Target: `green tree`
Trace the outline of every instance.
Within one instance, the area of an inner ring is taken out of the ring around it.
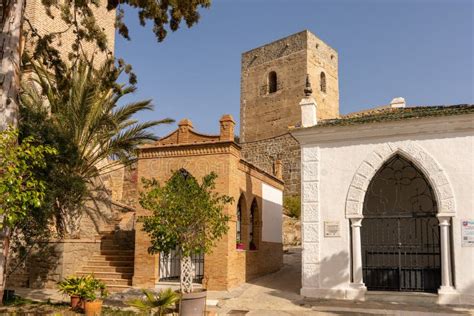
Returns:
[[[0,303],[3,297],[3,293],[6,283],[6,268],[9,256],[10,242],[12,234],[18,224],[27,217],[31,215],[32,210],[40,206],[43,202],[45,195],[45,183],[35,177],[35,169],[43,169],[46,165],[46,159],[56,154],[56,149],[46,145],[35,145],[33,137],[28,137],[17,143],[18,133],[16,130],[8,129],[0,133],[0,224],[2,248],[0,255]]]
[[[127,104],[120,106],[121,98],[135,91],[135,86],[116,84],[121,72],[110,60],[96,70],[90,61],[80,60],[76,66],[68,68],[66,73],[59,76],[52,75],[43,65],[32,63],[35,76],[25,86],[21,97],[22,115],[20,122],[22,137],[32,135],[47,144],[54,144],[59,150],[58,158],[50,162],[48,173],[44,175],[47,180],[50,206],[55,209],[59,232],[69,235],[78,234],[79,221],[83,213],[97,211],[96,202],[108,202],[110,198],[100,180],[100,176],[129,164],[136,160],[137,146],[157,139],[149,128],[174,121],[167,119],[139,123],[134,117],[139,112],[152,109],[151,101],[147,100]]]
[[[142,207],[153,212],[152,216],[144,218],[143,230],[148,233],[151,239],[151,245],[148,250],[152,254],[159,253],[168,254],[172,251],[178,250],[181,260],[181,274],[180,281],[181,291],[185,293],[192,293],[192,267],[191,254],[210,253],[217,240],[227,233],[229,216],[222,212],[225,205],[233,202],[233,198],[226,195],[221,195],[214,191],[217,176],[214,172],[204,177],[201,184],[185,170],[181,169],[173,173],[172,177],[162,186],[155,180],[143,180],[146,192],[141,195],[140,202]]]

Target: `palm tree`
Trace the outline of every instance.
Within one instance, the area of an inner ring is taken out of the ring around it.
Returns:
[[[151,99],[119,106],[121,98],[135,91],[135,85],[121,85],[116,83],[124,68],[115,66],[111,59],[98,68],[94,68],[93,61],[82,59],[63,74],[52,75],[44,65],[32,62],[33,75],[23,88],[21,99],[22,109],[41,120],[34,124],[41,124],[43,130],[46,125],[49,132],[53,131],[55,142],[60,138],[67,144],[59,174],[79,183],[71,186],[70,192],[65,199],[58,195],[54,204],[57,211],[58,225],[61,232],[69,234],[77,233],[78,220],[82,211],[87,209],[86,202],[101,199],[108,199],[108,195],[102,194],[104,188],[100,176],[129,164],[136,160],[137,146],[158,139],[149,129],[158,125],[174,122],[170,119],[141,122],[134,119],[134,115],[145,110],[152,110]],[[32,127],[29,131],[33,133],[39,128]],[[21,120],[28,120],[29,115],[22,116]]]

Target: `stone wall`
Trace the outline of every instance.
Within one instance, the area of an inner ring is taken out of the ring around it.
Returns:
[[[51,9],[54,19],[48,16],[41,0],[28,0],[25,9],[25,16],[40,35],[43,35],[55,32],[61,32],[67,30],[67,25],[60,19],[60,11],[55,8]],[[89,56],[94,56],[94,60],[99,63],[104,61],[108,54],[113,54],[115,41],[115,10],[108,11],[106,8],[106,0],[100,0],[100,4],[98,8],[94,8],[94,14],[99,26],[104,30],[107,37],[109,52],[100,52],[100,49],[94,43],[84,42],[83,47],[84,52]],[[75,39],[72,28],[60,35],[59,40],[55,42],[56,46],[60,52],[62,59],[67,60],[67,56],[71,49],[71,45]],[[25,37],[26,41],[25,46],[26,50],[30,51],[33,49],[34,41],[30,35],[31,31],[28,23],[24,23],[23,29],[25,33]]]
[[[300,195],[300,184],[301,174],[300,176],[301,167],[300,148],[298,142],[288,133],[277,137],[253,142],[242,143],[242,157],[247,161],[272,174],[274,171],[274,164],[276,160],[280,160],[282,162],[283,180],[285,184],[284,195]]]

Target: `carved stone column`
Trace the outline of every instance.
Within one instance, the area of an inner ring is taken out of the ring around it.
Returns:
[[[352,236],[352,257],[353,279],[353,286],[357,287],[366,288],[363,282],[362,265],[361,239],[360,231],[362,224],[362,218],[351,218]]]

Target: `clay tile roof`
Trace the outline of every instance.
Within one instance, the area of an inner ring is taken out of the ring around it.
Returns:
[[[333,119],[320,120],[315,127],[336,126],[357,125],[361,124],[377,122],[394,121],[406,119],[413,119],[425,117],[452,116],[451,115],[469,114],[474,113],[474,104],[458,104],[460,105],[432,106],[418,106],[399,108],[393,108],[389,106],[383,106],[357,112],[341,115],[339,118]]]

